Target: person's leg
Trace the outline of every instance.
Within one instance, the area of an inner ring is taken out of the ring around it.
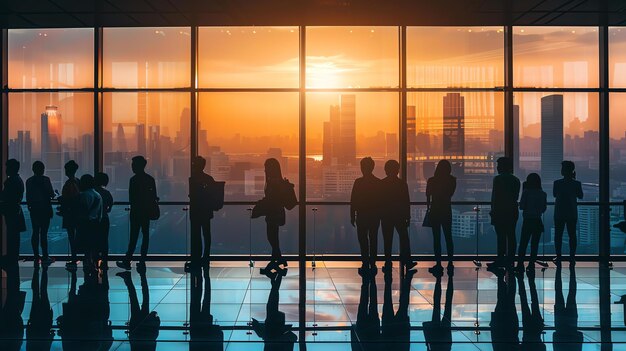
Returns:
[[[362,264],[365,265],[369,262],[370,257],[369,256],[369,251],[368,228],[366,224],[360,221],[357,225],[357,236],[360,248],[361,258]]]
[[[149,246],[149,231],[150,221],[146,219],[141,224],[142,237],[141,254],[141,258],[144,262],[145,261],[147,257]]]
[[[516,227],[517,221],[515,220],[509,224],[507,234],[507,264],[512,265],[515,259],[516,249],[517,245],[516,232]]]
[[[272,260],[277,260],[281,258],[282,254],[280,249],[279,238],[279,225],[272,223],[267,223],[266,230],[267,228],[267,238],[272,250],[272,255],[271,253]]]
[[[562,242],[563,234],[565,226],[565,221],[563,220],[555,219],[555,235],[554,240],[555,252],[558,260],[559,258],[560,260],[562,253]]]
[[[40,229],[39,222],[36,217],[31,217],[32,232],[31,239],[31,245],[33,254],[35,258],[35,260],[37,260],[39,256],[39,247]]]
[[[19,259],[20,239],[20,233],[12,230],[13,231],[7,231],[7,257],[8,257],[12,260],[18,261],[17,260]]]
[[[522,226],[520,242],[518,250],[518,265],[523,265],[526,252],[528,244],[531,238],[532,232],[530,225],[529,220],[525,219]]]
[[[384,245],[384,253],[386,264],[391,264],[391,258],[393,239],[393,234],[394,228],[393,223],[388,220],[384,220],[380,223],[382,224],[382,229]]]
[[[108,261],[109,247],[109,237],[110,225],[110,221],[109,217],[105,217],[103,220],[102,227],[102,235],[101,242],[102,244],[100,250],[101,255],[101,259],[105,262]]]
[[[570,220],[566,222],[568,235],[569,239],[570,257],[573,261],[574,259],[576,254],[577,246],[577,220]]]
[[[498,262],[502,262],[505,256],[506,252],[506,241],[505,226],[500,224],[495,226],[496,237],[497,241],[497,260]]]
[[[534,264],[537,258],[538,253],[538,249],[542,233],[539,226],[538,228],[534,228],[531,239],[531,253],[530,262]]]
[[[432,223],[433,242],[434,254],[437,265],[441,264],[441,226],[439,223]]]
[[[128,248],[126,254],[126,261],[131,261],[133,255],[135,250],[138,239],[140,227],[140,224],[138,220],[134,219],[131,218],[130,222],[130,226],[129,241]]]
[[[452,232],[452,225],[451,221],[445,221],[442,226],[444,235],[444,236],[446,243],[447,254],[449,263],[452,263],[454,255],[454,246]]]
[[[211,224],[210,220],[206,220],[202,225],[202,235],[204,239],[204,243],[203,258],[208,261],[210,259],[211,251]]]
[[[191,238],[190,242],[191,246],[190,250],[191,252],[191,261],[194,262],[199,261],[201,257],[200,256],[202,251],[201,226],[198,219],[193,219],[195,220],[191,220]]]
[[[377,260],[378,248],[377,244],[378,242],[378,237],[379,221],[374,221],[370,224],[368,232],[369,238],[369,262],[371,266],[375,265]]]
[[[399,236],[400,252],[400,257],[402,262],[407,263],[411,261],[411,255],[410,242],[408,234],[408,229],[406,225],[403,221],[401,221],[395,224],[395,228],[397,231]]]
[[[39,235],[42,252],[42,256],[45,258],[49,257],[48,246],[48,232],[50,223],[50,219],[51,218],[47,217],[40,221]]]
[[[76,232],[76,227],[74,226],[70,226],[67,228],[68,238],[70,247],[71,261],[75,263],[78,259],[77,258],[77,253]]]

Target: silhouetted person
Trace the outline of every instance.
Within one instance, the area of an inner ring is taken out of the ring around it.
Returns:
[[[78,258],[78,244],[76,240],[76,233],[78,221],[78,197],[80,192],[79,183],[79,179],[75,176],[79,166],[74,160],[69,160],[64,166],[65,174],[68,179],[64,183],[59,201],[60,205],[60,214],[62,217],[62,227],[67,230],[71,256],[70,259],[66,264],[66,269],[76,269]]]
[[[565,351],[582,350],[582,347],[584,338],[583,333],[578,330],[578,314],[576,298],[577,290],[576,274],[574,266],[570,266],[569,271],[569,283],[567,301],[563,298],[562,267],[558,264],[555,279],[555,294],[554,321],[555,331],[553,335],[553,347],[555,351],[561,350]]]
[[[379,201],[381,180],[372,174],[376,163],[371,157],[367,157],[360,160],[360,165],[363,176],[355,180],[353,186],[351,194],[350,213],[350,220],[353,227],[356,224],[362,262],[361,273],[368,269],[376,270],[376,261],[378,252],[377,245],[378,233],[380,222],[380,205]]]
[[[252,327],[255,332],[264,342],[264,350],[271,351],[293,350],[297,338],[296,334],[292,331],[292,324],[286,324],[285,312],[279,311],[279,291],[283,275],[276,272],[268,272],[267,275],[271,282],[271,288],[266,307],[266,318],[264,324],[253,318],[252,319]]]
[[[408,351],[410,348],[410,320],[408,314],[408,309],[410,297],[411,283],[415,270],[409,270],[406,274],[401,275],[399,300],[398,309],[394,314],[394,305],[392,299],[392,276],[391,272],[385,272],[384,277],[384,290],[382,314],[382,339],[392,346],[385,349]]]
[[[54,261],[49,257],[48,246],[48,232],[53,212],[51,201],[55,196],[49,177],[44,176],[45,166],[41,161],[35,161],[32,166],[32,170],[34,175],[27,179],[26,184],[26,200],[31,220],[32,230],[31,243],[35,262],[40,262],[44,264],[49,264]],[[41,248],[43,259],[39,254],[39,244]]]
[[[570,261],[574,264],[577,245],[577,237],[576,230],[578,217],[577,204],[577,199],[583,199],[582,183],[576,180],[575,164],[570,161],[562,161],[561,174],[564,178],[554,181],[553,187],[553,195],[555,199],[554,219],[555,225],[555,237],[554,239],[557,263],[561,261],[562,247],[562,240],[565,226],[567,229],[569,239],[570,257]]]
[[[211,221],[214,216],[215,191],[216,182],[213,177],[204,172],[206,161],[203,157],[195,156],[192,162],[192,173],[189,182],[190,214],[191,230],[191,266],[197,268],[202,263],[209,263],[210,259],[211,245]]]
[[[544,321],[542,317],[539,305],[537,290],[535,282],[535,271],[527,271],[531,302],[529,307],[528,302],[528,298],[525,291],[524,276],[522,275],[518,275],[518,280],[520,300],[522,316],[523,335],[522,340],[522,350],[537,351],[546,351],[546,346],[542,339],[542,336],[544,328]]]
[[[211,283],[209,266],[205,266],[204,271],[200,270],[193,270],[191,274],[190,303],[190,315],[189,324],[190,334],[189,351],[222,351],[224,348],[224,333],[219,325],[214,324],[214,318],[211,312]]]
[[[26,292],[20,290],[20,282],[19,267],[17,261],[4,262],[2,266],[3,272],[0,272],[0,285],[2,288],[2,297],[0,300],[0,349],[4,351],[17,351],[22,349],[24,326],[22,315],[25,303]]]
[[[453,278],[453,271],[449,271],[448,278],[444,311],[443,316],[441,314],[441,309],[442,285],[441,280],[443,273],[441,270],[434,273],[436,281],[433,298],[434,304],[431,321],[422,322],[425,340],[428,350],[435,351],[451,351],[452,343],[451,319],[452,311],[452,305],[454,289]]]
[[[495,267],[502,266],[511,267],[514,261],[516,245],[516,238],[515,231],[518,218],[518,201],[520,189],[520,182],[518,178],[513,175],[513,162],[511,158],[507,157],[500,157],[497,161],[497,167],[498,175],[494,178],[491,199],[491,223],[495,228],[497,240],[497,260],[492,263],[488,263],[488,267]]]
[[[380,340],[380,319],[378,310],[377,293],[377,288],[375,278],[370,275],[364,274],[362,277],[362,283],[360,291],[360,296],[357,313],[356,325],[352,325],[351,332],[351,342],[353,350],[357,350],[370,351],[379,350],[381,345],[379,344]]]
[[[19,257],[20,245],[20,233],[26,230],[25,218],[21,207],[21,203],[24,193],[24,183],[19,175],[20,163],[15,159],[10,159],[5,162],[7,179],[4,182],[3,188],[0,194],[1,207],[4,218],[6,230],[6,257],[11,261],[17,261]]]
[[[131,260],[134,253],[139,236],[140,229],[142,234],[141,257],[138,264],[145,266],[149,245],[149,231],[150,221],[154,214],[155,206],[157,206],[158,199],[156,189],[155,179],[144,171],[148,161],[142,156],[136,156],[132,158],[131,168],[134,174],[130,179],[129,188],[130,216],[130,237],[125,259],[116,263],[118,267],[128,270],[131,268]]]
[[[48,295],[47,284],[48,286],[48,267],[44,264],[41,274],[41,281],[39,277],[40,273],[39,265],[36,262],[31,282],[32,294],[32,301],[26,336],[27,341],[26,350],[50,350],[54,336],[52,331],[53,319],[53,313]]]
[[[150,299],[145,267],[142,265],[137,270],[140,275],[142,295],[142,302],[140,306],[136,290],[131,278],[131,272],[125,271],[116,274],[123,279],[128,291],[130,303],[130,318],[128,324],[129,339],[131,350],[147,351],[156,349],[156,340],[159,334],[159,329],[161,321],[156,311],[150,311]]]
[[[547,195],[542,189],[540,176],[536,173],[530,173],[524,183],[523,190],[520,201],[520,208],[522,211],[523,219],[521,235],[518,251],[518,271],[524,271],[524,259],[529,241],[531,244],[531,252],[528,269],[533,271],[537,256],[540,239],[544,229],[542,217],[547,208]]]
[[[429,212],[429,218],[433,233],[434,251],[436,260],[436,264],[431,270],[432,274],[442,270],[441,261],[441,231],[443,230],[447,250],[448,260],[448,267],[453,267],[454,248],[452,234],[452,218],[451,199],[454,194],[456,187],[456,178],[451,175],[452,169],[450,162],[447,160],[440,160],[436,168],[434,176],[427,180],[426,194],[427,208]]]
[[[519,321],[516,309],[515,301],[516,289],[516,281],[514,276],[501,270],[494,272],[497,276],[497,300],[494,312],[491,313],[490,327],[492,339],[493,351],[504,351],[519,350]]]
[[[98,257],[98,251],[101,240],[101,221],[103,213],[103,202],[101,197],[95,190],[95,181],[93,176],[85,173],[80,179],[79,209],[78,224],[77,228],[80,246],[85,256],[83,267],[86,272],[93,272],[96,268],[96,264]]]
[[[99,194],[102,199],[102,204],[103,210],[102,215],[102,219],[100,223],[98,238],[97,249],[99,256],[101,268],[108,268],[109,238],[110,224],[109,213],[111,212],[113,204],[113,198],[111,193],[106,188],[109,182],[109,178],[107,174],[102,172],[99,172],[94,175],[95,181],[95,191]]]
[[[398,232],[400,243],[400,268],[402,273],[411,270],[417,263],[411,260],[410,243],[408,232],[408,228],[410,224],[410,201],[407,182],[398,177],[400,166],[398,162],[394,160],[390,160],[385,163],[385,169],[386,177],[381,180],[381,221],[384,243],[385,263],[384,272],[390,272],[392,267],[391,256],[394,229]]]

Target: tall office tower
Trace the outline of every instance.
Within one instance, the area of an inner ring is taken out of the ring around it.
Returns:
[[[465,139],[465,128],[464,121],[465,117],[464,104],[464,98],[458,93],[448,93],[443,98],[443,152],[445,157],[460,158],[464,157]]]
[[[118,122],[118,124],[115,136],[116,140],[117,151],[125,152],[129,152],[127,145],[127,143],[124,129],[122,124]]]
[[[341,144],[340,142],[339,162],[340,164],[349,165],[355,165],[356,159],[356,96],[351,94],[352,95],[340,95],[340,136]]]
[[[136,127],[137,149],[137,154],[146,157],[146,150],[147,152],[146,143],[146,125],[144,124],[138,124]]]
[[[94,161],[93,154],[94,156],[93,145],[93,138],[92,134],[83,134],[81,138],[81,154],[82,158],[81,163],[81,167],[85,170],[92,170],[94,166]]]
[[[541,171],[542,181],[546,184],[551,186],[554,180],[561,178],[560,172],[561,164],[563,160],[563,95],[549,95],[541,98]]]
[[[41,115],[41,159],[44,163],[46,167],[46,173],[50,178],[54,189],[61,189],[63,178],[63,173],[62,171],[64,166],[62,148],[62,125],[61,114],[58,110],[57,106],[47,105],[45,110]]]
[[[322,163],[325,167],[331,165],[332,161],[332,123],[326,120],[323,124],[323,136],[322,157]]]
[[[408,105],[407,108],[407,143],[406,141],[407,149],[407,153],[408,159],[414,159],[416,154],[416,107]]]
[[[397,160],[398,158],[398,146],[399,146],[397,134],[395,133],[386,133],[385,136],[386,154],[386,158],[391,159]]]
[[[520,137],[519,139],[520,134],[519,105],[513,105],[513,123],[512,127],[513,131],[513,150],[514,174],[519,176],[520,172],[520,156],[519,147]]]
[[[189,108],[184,108],[181,113],[180,120],[180,125],[179,123],[180,128],[177,134],[176,140],[175,141],[176,147],[183,149],[189,147],[191,142],[191,123],[190,116],[191,116]]]
[[[30,167],[32,162],[32,140],[30,135],[30,131],[17,131],[17,138],[15,148],[16,146],[16,154],[14,157],[22,162],[23,167]]]
[[[154,125],[149,127],[148,142],[149,146],[147,158],[149,158],[150,162],[149,168],[157,171],[159,175],[161,172],[162,150],[161,146],[161,141],[160,126]]]

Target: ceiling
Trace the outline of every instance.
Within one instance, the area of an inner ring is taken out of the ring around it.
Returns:
[[[214,26],[227,25],[502,25],[510,23],[514,25],[626,25],[626,0],[403,0],[0,0],[0,27],[5,28],[120,26],[171,26],[194,25]]]

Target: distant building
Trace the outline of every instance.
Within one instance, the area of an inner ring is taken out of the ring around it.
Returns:
[[[408,105],[407,108],[407,144],[407,156],[409,160],[414,159],[416,155],[416,107]]]
[[[333,166],[329,167],[325,167],[322,171],[322,190],[324,198],[344,198],[350,194],[354,180],[355,179],[361,176],[360,167],[354,166]]]
[[[541,173],[542,181],[551,188],[553,181],[557,179],[561,178],[560,170],[563,159],[563,95],[549,95],[541,98]]]
[[[457,157],[462,158],[465,153],[465,114],[464,97],[459,94],[461,93],[448,93],[443,98],[443,152],[445,156],[453,158]]]
[[[335,165],[356,165],[356,105],[355,95],[340,95],[340,104],[330,106],[330,111],[329,121],[324,122],[323,133],[323,160],[322,162],[324,166]]]
[[[63,178],[63,169],[64,165],[62,145],[62,132],[63,124],[61,114],[58,110],[57,106],[47,105],[45,110],[41,115],[41,159],[44,163],[46,167],[46,173],[50,178],[54,189],[61,189]]]

